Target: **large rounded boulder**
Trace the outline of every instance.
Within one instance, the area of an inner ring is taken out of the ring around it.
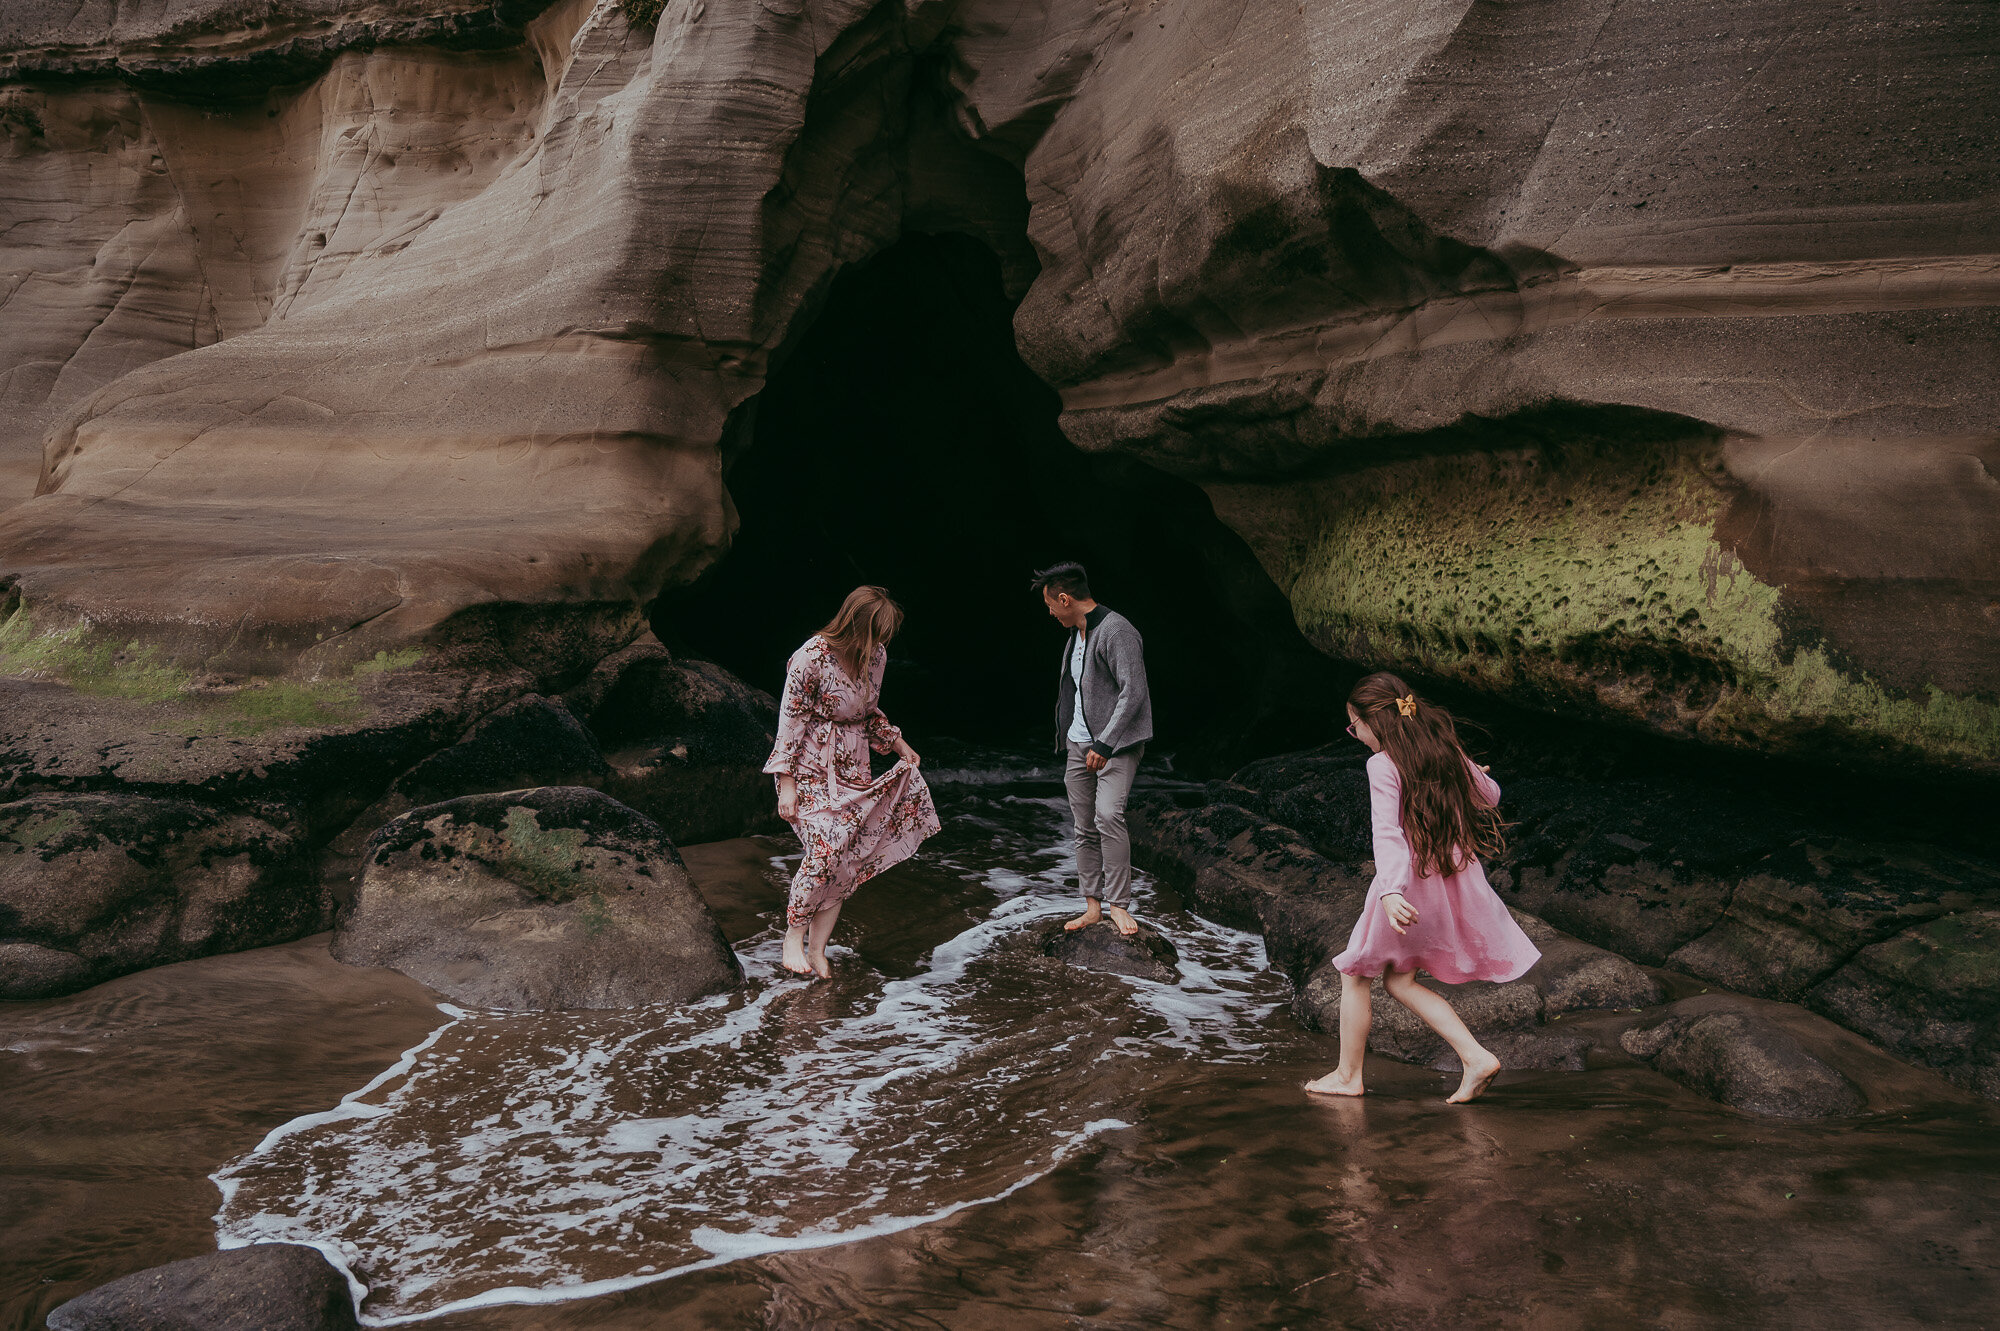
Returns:
[[[325,926],[329,906],[313,880],[309,854],[293,834],[259,818],[178,799],[51,791],[0,805],[0,999],[29,999],[68,993],[146,967],[297,939]]]
[[[359,886],[338,924],[332,952],[343,962],[394,968],[469,1006],[514,1010],[613,1008],[688,1001],[735,988],[742,983],[742,970],[666,833],[652,820],[597,791],[580,787],[547,787],[499,794],[468,796],[412,810],[381,828],[364,847]]]

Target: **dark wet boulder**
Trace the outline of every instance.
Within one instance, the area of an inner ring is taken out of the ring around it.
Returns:
[[[611,1008],[688,1001],[741,985],[741,967],[690,879],[672,842],[656,822],[593,789],[553,787],[456,799],[407,812],[377,832],[364,849],[359,886],[338,923],[332,952],[343,962],[394,968],[467,1005],[505,1009]]]
[[[1557,778],[1530,778],[1503,784],[1502,814],[1510,821],[1508,852],[1489,870],[1494,885],[1508,901],[1579,938],[1645,964],[1662,965],[1675,950],[1712,929],[1721,920],[1738,880],[1762,859],[1793,837],[1789,828],[1719,792],[1676,780],[1593,783]]]
[[[34,998],[66,993],[146,967],[296,939],[326,926],[331,906],[313,879],[310,855],[295,835],[260,818],[187,801],[109,794],[47,793],[0,805],[0,998]]]
[[[399,777],[385,796],[361,815],[333,845],[337,852],[353,855],[374,831],[409,809],[467,795],[562,785],[602,785],[610,771],[592,736],[561,701],[530,693],[508,703],[475,724],[460,740],[430,756]]]
[[[611,762],[611,771],[601,785],[609,794],[660,822],[680,843],[783,830],[775,815],[775,787],[762,768],[775,742],[776,701],[715,663],[672,653],[649,634],[606,660],[564,698],[587,723]]]
[[[1814,1054],[1785,1026],[1748,1002],[1724,994],[1687,999],[1670,1006],[1659,1021],[1627,1030],[1620,1038],[1624,1050],[1701,1094],[1751,1113],[1786,1118],[1820,1118],[1856,1114],[1866,1107],[1865,1097],[1849,1078]]]
[[[1923,922],[1976,905],[2000,906],[2000,867],[1925,845],[1866,843],[1836,836],[1801,838],[1760,860],[1736,885],[1723,918],[1713,929],[1676,950],[1667,961],[1670,965],[1740,992],[1794,1002],[1862,950]]]
[[[358,1326],[348,1280],[316,1250],[302,1245],[271,1243],[232,1249],[143,1270],[105,1284],[55,1308],[46,1319],[50,1331],[347,1331]]]
[[[1035,926],[1042,954],[1078,967],[1141,978],[1170,984],[1179,982],[1178,953],[1172,942],[1150,925],[1140,921],[1137,934],[1124,937],[1108,919],[1077,930],[1066,930],[1064,918],[1056,918]]]
[[[1990,1099],[2000,1099],[2000,909],[1952,913],[1864,949],[1806,996],[1807,1006],[1872,1039],[1896,1055],[1936,1071]]]
[[[1586,1010],[1643,1008],[1659,1004],[1665,996],[1658,981],[1642,968],[1610,951],[1552,933],[1550,937],[1535,939],[1543,957],[1523,978],[1541,993],[1546,1016]]]
[[[1316,852],[1298,833],[1239,806],[1215,805],[1185,809],[1149,803],[1132,819],[1135,860],[1174,886],[1197,912],[1219,922],[1262,933],[1271,964],[1300,982],[1345,945],[1366,895],[1369,879],[1365,865],[1335,863]]]
[[[1244,801],[1269,820],[1295,829],[1320,853],[1335,861],[1367,859],[1373,855],[1368,784],[1365,768],[1368,751],[1353,740],[1345,740],[1317,749],[1258,760],[1234,774],[1231,782],[1252,792]]]

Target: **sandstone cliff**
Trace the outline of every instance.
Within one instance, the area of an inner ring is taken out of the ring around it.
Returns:
[[[0,449],[0,560],[9,672],[75,682],[142,668],[159,698],[217,679],[341,680],[357,664],[459,640],[523,606],[569,626],[509,640],[510,664],[557,684],[639,630],[635,609],[718,558],[735,521],[721,466],[740,415],[842,268],[913,230],[971,233],[1000,255],[1026,361],[1063,395],[1063,429],[1085,450],[1121,450],[1200,484],[1259,557],[1310,639],[1343,659],[1408,667],[1490,693],[1736,746],[2000,770],[2000,482],[1995,481],[1997,22],[1991,6],[1923,0],[1883,11],[1764,1],[1633,7],[1603,1],[1362,3],[671,0],[646,27],[610,0],[532,4],[156,1],[146,5],[14,5],[0,33],[6,421]]]

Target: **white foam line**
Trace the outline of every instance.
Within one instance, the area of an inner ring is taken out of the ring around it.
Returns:
[[[329,1243],[308,1243],[345,1274],[355,1298],[358,1319],[363,1326],[386,1327],[411,1324],[483,1307],[526,1304],[547,1305],[615,1294],[757,1256],[834,1247],[900,1232],[940,1221],[966,1210],[1005,1199],[1053,1172],[1083,1144],[1103,1132],[1132,1126],[1114,1117],[1087,1123],[1053,1152],[1048,1167],[1024,1177],[993,1195],[959,1202],[922,1215],[884,1218],[849,1230],[817,1234],[809,1232],[788,1238],[774,1236],[721,1234],[705,1228],[695,1230],[693,1239],[717,1255],[665,1271],[539,1288],[511,1286],[487,1291],[425,1311],[383,1318],[358,1312],[368,1289],[352,1272],[345,1258]],[[715,1242],[728,1243],[731,1251],[716,1252]]]
[[[391,1065],[359,1089],[350,1093],[331,1109],[299,1116],[274,1128],[250,1151],[231,1164],[241,1165],[262,1154],[282,1139],[309,1128],[346,1119],[378,1117],[389,1112],[392,1107],[361,1104],[360,1100],[389,1081],[412,1070],[419,1055],[435,1045],[445,1032],[471,1014],[451,1004],[439,1003],[437,1009],[451,1019],[432,1031],[424,1040],[408,1049]],[[222,1207],[213,1218],[219,1227],[223,1212],[231,1203],[240,1181],[219,1171],[209,1176],[222,1195]],[[239,1243],[223,1243],[223,1247],[244,1246]]]

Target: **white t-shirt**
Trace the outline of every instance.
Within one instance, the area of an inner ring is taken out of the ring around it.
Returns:
[[[1082,704],[1082,681],[1086,651],[1085,634],[1079,630],[1071,655],[1070,668],[1074,686],[1073,693],[1074,703],[1072,721],[1066,737],[1070,742],[1087,745],[1094,740],[1086,724]]]

